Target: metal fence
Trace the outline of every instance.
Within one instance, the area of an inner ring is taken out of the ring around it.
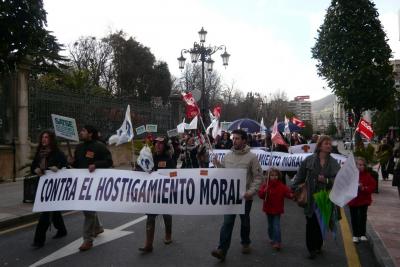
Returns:
[[[172,119],[171,108],[169,105],[163,106],[145,102],[140,102],[133,99],[113,99],[109,97],[83,95],[63,92],[56,92],[35,88],[29,88],[29,135],[32,141],[36,141],[41,131],[45,129],[53,128],[51,118],[51,114],[56,114],[76,119],[78,129],[84,125],[89,124],[98,128],[103,138],[107,139],[110,135],[114,134],[121,125],[124,119],[127,105],[130,103],[132,124],[134,128],[145,124],[158,124],[158,134],[165,134],[167,130],[172,129]]]

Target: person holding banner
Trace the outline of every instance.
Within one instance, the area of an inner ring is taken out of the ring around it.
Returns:
[[[155,140],[155,151],[153,155],[154,165],[153,171],[157,171],[159,169],[176,169],[176,163],[168,149],[169,147],[168,141],[166,137],[157,137]],[[158,214],[147,214],[146,227],[146,238],[144,246],[139,248],[139,252],[140,251],[144,253],[149,253],[153,251],[153,245],[155,229],[155,221]],[[172,243],[172,216],[167,214],[162,214],[165,226],[165,234],[164,243],[167,245]]]
[[[90,172],[94,172],[98,168],[110,168],[113,164],[111,153],[103,143],[98,141],[98,130],[93,126],[89,125],[85,125],[81,130],[79,134],[80,138],[83,143],[81,143],[76,147],[73,159],[69,159],[73,168],[87,168]],[[96,211],[83,211],[84,215],[83,238],[84,240],[82,244],[79,248],[80,251],[86,251],[92,248],[93,244],[93,238],[104,232],[103,226],[101,225]]]
[[[241,224],[241,234],[242,254],[248,254],[251,252],[250,243],[251,243],[250,236],[250,213],[254,195],[257,194],[262,177],[262,169],[260,164],[256,155],[250,152],[250,148],[247,144],[247,133],[243,130],[237,129],[232,132],[233,138],[233,146],[230,153],[226,154],[221,163],[215,157],[213,160],[213,164],[218,167],[227,168],[241,168],[247,170],[246,181],[246,191],[243,197],[245,201],[245,209],[244,214],[240,214]],[[231,214],[227,215],[224,215],[224,221],[220,231],[220,236],[218,248],[211,252],[211,255],[224,262],[225,257],[230,246],[231,238],[235,220],[237,214]]]
[[[63,152],[57,147],[55,132],[48,130],[44,130],[39,137],[39,143],[31,167],[31,173],[40,176],[44,175],[46,170],[51,170],[55,172],[59,169],[67,166],[67,160]],[[67,231],[60,211],[54,211],[50,212],[41,212],[35,232],[34,239],[32,246],[38,248],[43,247],[46,239],[46,232],[52,222],[57,231],[57,233],[52,237],[55,239],[63,237],[67,235]]]
[[[353,242],[357,243],[360,241],[367,241],[366,232],[367,213],[368,207],[372,203],[372,199],[371,194],[375,191],[376,187],[376,181],[366,169],[366,159],[359,157],[356,160],[356,165],[359,171],[359,183],[357,197],[351,200],[348,204],[350,209],[351,221],[353,233]]]
[[[332,140],[329,136],[321,135],[318,139],[314,153],[303,160],[295,177],[292,186],[292,190],[296,191],[300,190],[300,186],[305,183],[307,190],[307,203],[304,208],[304,213],[306,217],[306,245],[309,252],[309,259],[314,259],[319,252],[320,254],[323,243],[323,238],[319,222],[317,217],[315,200],[313,196],[314,194],[323,190],[328,190],[332,188],[335,177],[340,168],[339,163],[330,155],[332,148]]]

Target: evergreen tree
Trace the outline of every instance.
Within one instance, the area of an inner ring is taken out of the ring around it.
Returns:
[[[332,0],[331,4],[327,11],[324,22],[319,28],[315,46],[312,49],[312,57],[318,60],[317,66],[318,74],[327,80],[329,86],[338,97],[347,109],[352,109],[355,114],[355,122],[359,120],[361,113],[366,110],[382,110],[393,102],[395,93],[392,67],[390,64],[391,50],[387,43],[386,35],[378,18],[378,13],[373,3],[368,0]]]

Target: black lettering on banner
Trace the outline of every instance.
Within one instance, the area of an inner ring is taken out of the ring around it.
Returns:
[[[133,181],[131,178],[128,185],[128,188],[126,196],[126,202],[130,201],[129,200],[130,193],[131,191],[131,186]]]
[[[221,179],[220,182],[220,191],[219,204],[222,205],[226,205],[226,196],[227,184],[227,180],[225,179]]]
[[[160,179],[156,179],[154,180],[150,180],[148,188],[147,199],[147,203],[149,203],[152,196],[153,199],[152,202],[155,203],[156,201],[157,192],[157,188],[159,180]]]
[[[125,193],[125,186],[126,184],[129,180],[129,178],[122,178],[122,187],[120,201],[121,202],[123,201],[123,197]]]
[[[229,189],[227,205],[233,204],[237,204],[235,202],[235,184],[233,179],[231,179],[229,185]]]
[[[161,180],[160,179],[158,187],[158,191],[156,192],[158,192],[157,197],[157,203],[160,203],[161,201],[161,192],[162,184],[163,184]]]
[[[101,177],[97,188],[96,193],[95,199],[97,202],[97,200],[101,201],[104,193],[104,189],[106,181],[107,181],[105,177]]]
[[[85,200],[91,200],[91,196],[90,192],[93,181],[93,177],[92,179],[91,177],[90,182],[87,189],[86,193]]]
[[[170,184],[170,179],[166,178],[163,179],[162,197],[162,202],[163,204],[167,204],[168,202],[168,198],[164,195],[169,192],[168,187],[169,182]]]
[[[169,198],[169,203],[172,204],[177,204],[178,198],[178,187],[179,185],[178,180],[174,179],[171,179],[170,193]]]
[[[205,198],[206,202],[205,204],[209,205],[209,186],[210,180],[208,179],[203,179],[203,177],[200,181],[200,205],[204,204],[203,203],[203,197]]]
[[[180,193],[181,191],[180,198],[180,204],[183,204],[184,195],[184,191],[185,185],[187,181],[187,179],[186,178],[182,178],[179,180],[180,188]],[[190,179],[192,179],[191,177]]]
[[[210,196],[211,200],[211,204],[214,205],[218,202],[219,192],[219,187],[218,180],[216,179],[212,179],[211,184]]]
[[[75,200],[75,195],[77,187],[78,178],[76,177],[73,183],[72,188],[69,194],[68,199],[69,200]]]
[[[114,194],[111,198],[111,199],[113,202],[117,199],[119,192],[119,188],[118,184],[121,182],[121,178],[119,177],[115,180],[114,187]]]
[[[133,183],[131,191],[131,198],[132,202],[136,202],[137,201],[138,193],[138,189],[136,187],[137,184],[140,184],[140,179],[136,179]]]
[[[242,199],[240,195],[240,179],[237,179],[236,192],[236,204],[242,204]]]
[[[53,179],[50,179],[49,183],[48,181],[48,187],[47,185],[45,196],[45,200],[46,202],[50,200],[51,195],[54,182]]]
[[[138,200],[136,201],[141,202],[145,203],[146,201],[146,192],[147,180],[144,180],[142,186],[140,188],[138,199]]]
[[[60,181],[61,179],[60,184],[61,182],[60,188],[57,199],[57,201],[60,201],[60,196],[61,198],[62,193],[64,190],[64,186],[67,179],[68,178],[61,178]]]
[[[54,201],[56,200],[56,198],[59,186],[60,180],[58,179],[54,179],[54,184],[52,190],[51,199],[49,200]]]
[[[112,177],[108,177],[107,180],[104,191],[104,201],[108,201],[111,196],[112,191],[114,182],[114,178]]]
[[[45,190],[44,190],[46,186],[47,182],[48,184],[48,179],[46,179],[43,184],[41,191],[41,201],[42,203],[45,199],[45,196],[43,194]]]
[[[187,202],[189,205],[193,203],[195,196],[195,184],[193,179],[191,177],[188,181],[186,189],[186,198]]]
[[[72,182],[72,178],[68,178],[68,180],[67,180],[65,189],[62,199],[64,200],[68,200],[69,196],[70,186],[71,188]]]
[[[87,190],[87,186],[86,183],[90,181],[90,178],[89,177],[85,177],[83,181],[80,193],[78,199],[80,200],[84,200],[84,191]]]

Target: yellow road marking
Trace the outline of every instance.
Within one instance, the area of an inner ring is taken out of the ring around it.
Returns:
[[[1,235],[15,231],[21,229],[32,226],[33,225],[37,224],[38,221],[36,220],[33,222],[25,224],[15,227],[11,228],[6,230],[0,231],[0,235]],[[79,212],[77,211],[71,211],[69,212],[63,213],[63,216],[65,216],[73,214]]]
[[[360,259],[354,244],[352,241],[352,235],[348,221],[343,208],[341,208],[342,219],[340,221],[340,227],[342,235],[345,252],[347,261],[349,267],[361,267]]]

